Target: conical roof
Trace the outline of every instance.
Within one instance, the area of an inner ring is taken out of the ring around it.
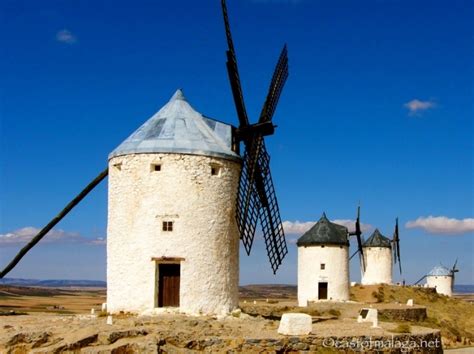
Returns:
[[[298,247],[303,246],[319,245],[323,244],[328,245],[349,245],[348,236],[348,229],[344,226],[333,223],[329,221],[324,212],[322,216],[319,220],[315,225],[298,239],[297,244]]]
[[[177,90],[168,103],[164,106],[123,142],[109,155],[109,159],[121,155],[145,153],[178,153],[211,156],[237,160],[241,158],[231,149],[232,143],[232,126],[206,117],[194,110],[186,100],[181,90]]]
[[[441,265],[437,265],[439,266],[435,266],[428,274],[428,276],[452,276],[452,275],[451,271],[447,268]]]
[[[391,248],[391,240],[388,238],[382,235],[378,229],[376,229],[370,237],[364,242],[363,247],[386,247]]]

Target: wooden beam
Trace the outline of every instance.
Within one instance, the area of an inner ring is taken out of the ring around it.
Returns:
[[[185,258],[181,257],[151,257],[151,261],[160,262],[180,262],[185,261]]]
[[[75,197],[66,207],[43,228],[30,242],[28,242],[5,268],[0,274],[0,279],[1,279],[12,270],[29,250],[33,247],[63,218],[91,191],[108,175],[108,168],[106,168]]]

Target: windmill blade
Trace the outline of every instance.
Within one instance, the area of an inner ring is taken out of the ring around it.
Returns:
[[[266,246],[267,253],[274,275],[288,252],[286,241],[282,224],[276,195],[269,167],[270,159],[269,154],[267,153],[263,139],[259,139],[261,144],[257,167],[257,177],[255,180],[255,185],[261,202],[260,221]]]
[[[13,269],[32,247],[33,247],[62,219],[91,191],[108,175],[108,168],[106,168],[75,197],[66,207],[43,228],[28,244],[23,247],[20,251],[13,259],[5,268],[0,274],[0,279],[6,275]]]
[[[359,250],[357,250],[349,257],[349,261],[352,260],[353,257],[359,253]]]
[[[260,200],[255,186],[254,179],[255,174],[256,158],[255,154],[251,154],[252,150],[255,151],[255,149],[246,149],[243,160],[242,170],[240,177],[238,194],[237,199],[237,222],[241,239],[248,255],[250,253],[253,242],[256,228],[260,213]]]
[[[454,273],[459,271],[460,270],[456,269],[456,264],[457,266],[458,259],[456,259],[454,264],[452,268],[452,272],[454,275]]]
[[[363,250],[362,243],[361,235],[362,233],[360,223],[360,204],[358,207],[356,223],[355,225],[356,227],[355,234],[357,238],[359,257],[360,255],[360,259],[363,269],[364,273],[366,269],[366,268]]]
[[[238,70],[237,61],[231,33],[229,21],[227,11],[226,0],[221,0],[223,15],[225,26],[226,36],[228,45],[227,56],[227,62],[226,64],[228,72],[229,79],[236,109],[239,120],[241,126],[245,126],[249,125],[249,122],[244,102],[241,84],[240,77]]]
[[[396,222],[394,234],[393,238],[394,244],[395,258],[394,256],[395,264],[398,258],[398,262],[400,274],[402,274],[402,270],[400,254],[400,244],[399,233],[398,220],[398,216],[396,219]]]
[[[422,281],[422,280],[426,278],[426,275],[423,276],[423,277],[418,280],[418,281],[413,284],[416,285]]]
[[[287,47],[286,44],[283,48],[276,66],[274,72],[269,88],[268,93],[259,118],[259,123],[271,121],[275,111],[278,101],[289,74],[288,67],[288,54]]]
[[[237,210],[237,221],[239,228],[240,235],[247,253],[249,255],[252,246],[258,219],[260,219],[268,256],[273,272],[275,273],[288,251],[273,183],[271,176],[269,163],[270,159],[265,147],[264,141],[262,137],[256,137],[249,145],[249,149],[246,149],[239,187]]]

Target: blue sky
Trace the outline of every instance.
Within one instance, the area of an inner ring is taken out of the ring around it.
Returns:
[[[385,0],[350,1],[268,0],[227,1],[248,112],[255,122],[263,103],[274,65],[285,41],[289,45],[290,75],[273,121],[278,127],[275,135],[267,138],[273,174],[283,218],[286,222],[290,253],[275,277],[267,261],[262,240],[258,240],[251,256],[241,255],[241,283],[296,283],[296,238],[325,211],[331,219],[353,219],[359,200],[362,206],[362,221],[373,227],[366,232],[367,238],[376,226],[387,236],[392,235],[395,216],[400,218],[404,274],[394,278],[414,281],[440,262],[449,266],[459,257],[458,283],[474,283],[473,92],[473,5],[471,1],[407,1]],[[164,104],[179,86],[195,109],[208,116],[237,125],[236,116],[225,66],[226,45],[219,1],[25,1],[3,0],[0,5],[1,70],[0,133],[0,267],[4,266],[36,229],[42,227],[86,184],[107,165],[107,154]],[[79,205],[9,276],[31,278],[105,279],[105,250],[102,239],[106,237],[107,187],[104,182]],[[351,277],[359,279],[356,261],[351,263]]]

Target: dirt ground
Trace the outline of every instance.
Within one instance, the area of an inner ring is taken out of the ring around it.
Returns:
[[[0,286],[0,312],[7,312],[11,311],[32,313],[37,312],[45,312],[61,314],[72,314],[89,313],[92,307],[97,310],[101,310],[101,304],[106,301],[106,289],[67,289],[45,288]]]
[[[126,337],[131,344],[137,337],[146,337],[152,334],[167,338],[183,343],[190,343],[198,338],[206,338],[213,336],[220,338],[241,338],[250,340],[269,339],[273,340],[281,337],[277,332],[280,316],[286,312],[305,312],[313,317],[313,334],[320,336],[384,336],[400,332],[400,323],[379,321],[380,328],[373,328],[367,323],[357,324],[356,319],[361,307],[371,307],[381,309],[389,307],[404,308],[407,298],[414,298],[415,304],[426,305],[430,316],[429,320],[422,323],[409,323],[409,332],[416,335],[429,333],[439,328],[450,346],[468,345],[474,328],[466,328],[462,326],[470,326],[474,317],[474,305],[468,302],[434,295],[416,289],[397,287],[366,287],[358,286],[350,288],[353,301],[344,303],[332,302],[315,303],[306,308],[297,307],[295,287],[266,285],[242,288],[240,306],[243,313],[239,316],[231,316],[220,319],[209,317],[192,317],[179,314],[163,314],[158,317],[145,317],[121,315],[113,317],[113,325],[107,325],[105,314],[100,313],[101,305],[105,300],[105,289],[50,289],[36,288],[0,287],[0,348],[7,348],[12,342],[24,340],[28,353],[34,343],[61,348],[72,343],[81,343],[86,346],[89,339],[94,338],[94,348],[106,347],[115,343],[109,338]],[[91,316],[90,311],[93,307],[97,316]]]

